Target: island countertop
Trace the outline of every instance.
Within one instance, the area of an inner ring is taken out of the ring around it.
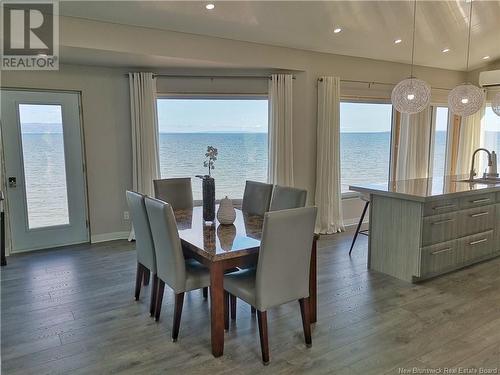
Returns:
[[[460,180],[468,179],[468,176],[460,175],[461,176],[432,177],[419,179],[415,179],[395,181],[390,181],[387,183],[370,183],[359,185],[353,185],[348,188],[351,190],[366,194],[375,194],[377,195],[421,202],[425,202],[454,197],[492,192],[500,192],[500,181],[496,184],[472,183]]]

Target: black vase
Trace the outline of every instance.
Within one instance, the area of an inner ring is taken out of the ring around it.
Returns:
[[[205,176],[202,181],[203,208],[203,217],[204,221],[208,221],[213,222],[215,219],[216,212],[215,211],[215,180],[211,177]]]

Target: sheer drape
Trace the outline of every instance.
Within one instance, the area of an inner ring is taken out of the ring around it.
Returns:
[[[270,183],[288,186],[294,186],[293,169],[293,157],[292,114],[292,87],[293,77],[289,74],[273,74],[269,84],[269,157],[268,180]]]
[[[477,113],[467,117],[463,117],[461,122],[458,140],[458,150],[455,171],[456,175],[468,174],[470,170],[472,157],[473,152],[478,148],[481,147],[482,125],[484,120],[485,110],[485,104]],[[476,168],[476,171],[480,171],[482,167],[477,163],[475,164],[480,168]]]
[[[316,226],[316,232],[323,233],[336,233],[344,230],[341,199],[340,168],[340,79],[336,77],[321,77],[318,84],[317,160],[316,183],[315,203],[318,208],[318,214]]]
[[[131,116],[132,146],[133,166],[132,164],[133,190],[147,195],[154,196],[153,180],[160,177],[159,155],[158,130],[156,103],[156,81],[152,73],[138,72],[140,73],[129,73],[130,98]],[[128,240],[132,240],[135,237],[133,227]]]
[[[132,135],[133,161],[133,190],[148,195],[153,195],[154,191],[153,186],[153,179],[159,178],[160,171],[159,160],[158,128],[156,106],[156,83],[152,73],[141,73],[129,73],[131,115]]]
[[[404,180],[428,177],[429,171],[431,136],[431,110],[430,107],[419,113],[410,115],[406,114],[400,114],[400,118],[399,125],[396,120],[395,126],[400,128],[392,131],[396,138],[393,143],[393,149],[391,153],[391,164],[393,167],[391,171],[391,180]]]

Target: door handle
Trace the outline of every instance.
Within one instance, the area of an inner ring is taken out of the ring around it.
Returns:
[[[8,177],[8,184],[9,188],[16,188],[17,186],[17,179],[18,178],[10,176],[12,177]]]

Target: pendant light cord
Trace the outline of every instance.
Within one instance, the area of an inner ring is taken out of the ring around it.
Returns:
[[[411,65],[410,79],[411,78],[413,78],[413,72],[414,60],[415,40],[416,20],[416,10],[417,0],[414,0],[414,5],[413,14],[414,12],[413,19],[413,29],[412,46]]]
[[[470,49],[471,35],[472,17],[473,1],[471,0],[470,10],[469,17],[469,24],[468,37],[467,48],[466,67],[466,72],[468,71],[470,54]]]

